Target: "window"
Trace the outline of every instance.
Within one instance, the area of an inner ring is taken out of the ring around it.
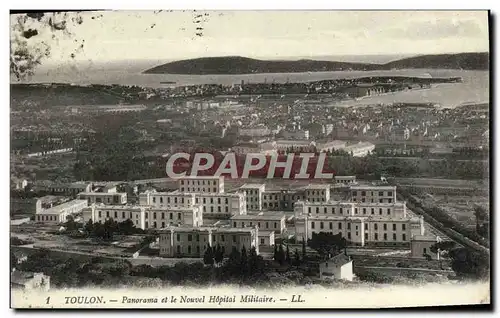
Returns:
[[[383,228],[385,232],[387,229],[387,224],[383,224]]]
[[[392,203],[392,199],[388,199],[388,203]]]
[[[165,219],[165,214],[166,213],[162,212],[162,219]]]
[[[340,221],[338,224],[338,229],[342,229],[342,224]]]
[[[402,234],[402,241],[406,241],[406,234]]]
[[[349,222],[347,225],[347,229],[350,230],[351,229],[351,225]]]
[[[236,236],[234,235],[233,234],[232,239],[233,243],[236,243]]]
[[[311,207],[308,207],[308,213],[311,213]]]
[[[221,235],[221,241],[224,242],[225,242],[225,238],[224,235]]]
[[[182,219],[181,214],[182,213],[178,213],[178,220],[181,220]]]
[[[390,215],[391,210],[389,207],[387,210],[387,214]]]
[[[98,217],[101,218],[102,217],[101,212],[102,211],[98,211]]]
[[[197,234],[196,237],[196,241],[199,242],[200,238],[199,234]]]
[[[388,196],[393,196],[393,195],[392,191],[389,191],[388,194]]]
[[[393,228],[392,226],[394,232],[395,230],[396,232],[396,224],[393,224]]]
[[[375,209],[373,208],[371,208],[371,214],[374,215],[375,211]]]
[[[180,245],[177,245],[177,253],[180,254],[181,253],[181,249]]]
[[[324,229],[324,223],[322,222],[320,222],[320,229]]]
[[[200,247],[198,246],[196,247],[197,253],[198,255],[200,252]]]
[[[125,212],[122,212],[122,218],[125,218]]]
[[[374,236],[374,240],[377,241],[378,239],[378,233],[375,233]]]
[[[329,222],[329,229],[332,230],[333,228],[333,223],[331,222]]]
[[[355,208],[355,214],[358,214],[358,208]]]
[[[363,214],[366,214],[366,208],[363,208]]]
[[[368,240],[368,233],[365,233],[365,240]]]
[[[350,241],[351,237],[351,233],[349,231],[347,234],[347,237]]]
[[[396,237],[396,233],[393,233],[393,239],[395,242],[397,238]]]
[[[160,197],[160,203],[163,203],[163,197]]]
[[[379,208],[379,214],[382,215],[382,208]]]
[[[340,214],[343,214],[343,208],[341,206],[340,210]]]
[[[324,214],[327,214],[327,209],[328,208],[324,207]]]
[[[157,214],[155,211],[153,214],[153,219],[156,219],[157,218]]]
[[[180,241],[180,234],[177,234],[176,237],[177,241]]]
[[[318,215],[319,211],[319,207],[316,207],[316,212]]]
[[[311,223],[311,228],[314,229],[315,227],[315,223],[313,220]]]
[[[145,213],[145,218],[148,219],[148,212]]]
[[[166,227],[165,226],[165,222],[162,222],[162,228]]]
[[[366,196],[366,192],[364,191],[362,191],[361,194],[361,196]]]
[[[386,242],[387,238],[387,233],[384,233],[384,239]]]
[[[233,222],[233,227],[237,227],[237,223],[235,222]]]
[[[376,222],[374,225],[374,230],[378,230],[378,225]]]
[[[153,197],[153,203],[156,203],[156,197]]]
[[[266,228],[269,228],[269,224],[270,223],[266,222]]]
[[[353,191],[352,194],[353,196],[357,196],[357,191]]]
[[[242,224],[242,227],[245,227],[245,222],[240,223]]]
[[[277,226],[277,222],[274,222],[274,227],[276,230]]]
[[[406,230],[406,224],[402,224],[402,230]]]
[[[379,192],[379,196],[383,196],[383,192]]]
[[[173,213],[170,213],[169,215],[169,219],[171,219],[172,221],[173,217]]]

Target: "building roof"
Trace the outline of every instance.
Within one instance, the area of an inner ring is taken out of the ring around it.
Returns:
[[[11,272],[11,284],[24,285],[29,281],[35,277],[35,275],[43,275],[43,273],[26,272],[22,271],[14,270],[16,271]]]
[[[125,196],[128,194],[124,192],[87,192],[82,192],[77,195],[94,196],[111,196],[118,195]]]
[[[390,190],[394,191],[396,190],[396,186],[389,186],[371,185],[354,185],[349,188],[352,190],[369,190],[373,191],[384,190]]]
[[[230,220],[280,220],[286,217],[287,216],[283,213],[273,213],[271,212],[269,213],[262,212],[258,214],[237,215],[232,216]]]
[[[413,241],[418,241],[433,242],[437,242],[440,240],[439,236],[423,235],[413,235],[412,240]]]
[[[312,183],[307,185],[303,187],[301,188],[303,189],[310,189],[325,190],[330,189],[330,184],[324,184]]]
[[[275,234],[275,232],[274,231],[260,230],[259,231],[258,236],[266,236],[266,237],[270,236],[274,236]]]
[[[259,189],[266,186],[262,183],[245,183],[239,188],[241,189],[245,189],[243,188],[250,189]]]
[[[65,209],[67,209],[80,204],[87,204],[87,200],[80,200],[76,199],[59,205],[54,206],[48,209],[43,210],[36,213],[37,214],[56,214],[63,213]]]
[[[343,266],[353,261],[350,258],[350,257],[343,253],[341,253],[327,260],[327,261],[329,264],[333,264],[337,266]]]
[[[356,176],[334,176],[334,179],[345,180],[355,180],[356,178]]]

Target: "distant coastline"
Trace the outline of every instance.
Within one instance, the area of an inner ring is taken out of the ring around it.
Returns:
[[[410,69],[447,69],[470,70],[489,70],[489,53],[460,53],[455,54],[425,55],[401,59],[383,64],[365,63],[358,63],[331,61],[309,60],[305,59],[293,61],[285,60],[260,60],[237,56],[217,57],[200,58],[176,61],[167,63],[145,70],[143,74],[167,74],[190,75],[224,75],[270,73],[291,73],[314,72],[349,71],[368,71],[387,70]]]

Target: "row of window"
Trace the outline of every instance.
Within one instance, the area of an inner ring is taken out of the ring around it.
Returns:
[[[217,185],[217,180],[212,180],[214,181],[208,180],[185,180],[187,181],[181,180],[180,183],[182,185],[186,184],[187,185]]]
[[[324,222],[319,222],[311,221],[311,228],[315,230],[315,223],[319,223],[319,227],[320,229],[324,229]],[[392,226],[392,230],[395,231],[397,230],[397,224],[393,223]],[[401,224],[401,228],[404,232],[406,229],[406,224]],[[378,225],[379,224],[375,223],[373,224],[374,230],[378,230]],[[386,223],[384,223],[383,226],[383,230],[386,231],[388,227]],[[333,222],[329,222],[329,229],[333,229]],[[342,222],[338,222],[338,229],[342,229]],[[347,223],[347,229],[350,230],[351,228],[351,223]],[[358,230],[358,225],[356,225],[354,229]]]
[[[387,195],[388,196],[392,197],[393,196],[393,192],[388,190]],[[378,194],[378,196],[384,196],[384,192],[383,191],[379,191]],[[357,196],[357,191],[352,191],[352,196]],[[366,191],[361,191],[361,196],[366,196]],[[371,191],[370,196],[374,196],[374,191]]]
[[[179,204],[178,200],[179,201],[177,197],[174,197],[172,201],[173,204]],[[171,199],[168,195],[166,198],[167,204],[171,204]],[[217,204],[221,204],[222,202],[221,197],[217,198]],[[163,197],[159,197],[159,202],[160,204],[164,203]],[[185,197],[181,197],[180,199],[180,203],[183,204],[185,203],[184,198]],[[225,204],[229,204],[229,200],[226,196],[224,199]],[[207,203],[207,198],[202,198],[203,205]],[[210,198],[210,203],[214,205],[214,198]],[[156,203],[156,198],[157,197],[153,196],[153,203]],[[194,199],[197,205],[199,202],[199,198]],[[189,205],[191,203],[189,199],[188,198],[187,202]]]
[[[274,222],[273,226],[274,229],[278,229],[278,222]],[[269,222],[265,222],[265,228],[267,229],[271,228],[269,226]],[[257,225],[260,230],[261,227],[261,222],[257,222]],[[237,228],[237,222],[233,222],[233,227]],[[255,224],[253,222],[249,222],[249,226],[251,227]],[[245,222],[241,222],[241,227],[245,227]]]
[[[211,191],[212,188],[204,188],[206,189],[201,188],[194,188],[186,187],[188,188],[181,187],[181,192],[204,192],[206,190],[206,192],[212,192],[217,193],[218,192],[216,187],[213,188],[213,190],[214,191]]]
[[[379,199],[379,203],[384,203],[384,202],[388,203],[392,203],[392,198],[389,198],[385,199]],[[352,200],[353,202],[357,202],[357,198],[355,197],[353,197]],[[366,202],[366,200],[363,196],[363,198],[361,198],[361,202]],[[376,201],[372,198],[370,202],[373,203]]]
[[[58,216],[54,215],[38,215],[38,221],[59,221]]]
[[[383,242],[384,241],[388,241],[388,237],[389,237],[387,233],[384,233],[382,237]],[[401,241],[407,241],[407,237],[406,234],[402,234],[401,237]],[[352,235],[351,232],[347,232],[347,240],[351,240],[352,239]],[[374,233],[374,241],[379,241],[379,238],[378,233]],[[392,235],[392,241],[397,241],[397,235],[398,234],[394,233]],[[369,241],[369,237],[368,233],[365,233],[364,237],[365,241]],[[355,232],[355,236],[359,236],[359,232]],[[339,232],[340,235],[343,236],[343,232]],[[330,234],[334,234],[333,232],[329,232]]]
[[[182,219],[182,213],[177,213],[177,219],[180,220]],[[126,212],[122,212],[121,214],[121,218],[124,219],[126,218]],[[114,210],[114,219],[118,218],[118,212]],[[102,211],[98,211],[98,217],[102,219]],[[110,218],[110,211],[106,211],[106,218]],[[173,220],[173,213],[169,213],[169,219]],[[157,214],[158,213],[154,212],[153,216],[153,220],[157,218]],[[160,219],[165,219],[165,214],[163,211],[161,214],[162,218]],[[129,215],[129,219],[132,219],[132,212],[130,212]],[[145,214],[145,218],[148,219],[148,214],[147,211]],[[136,219],[140,218],[139,217],[139,213],[136,213]],[[197,217],[197,212],[195,216]]]
[[[336,210],[337,211],[335,207],[323,207],[322,210],[323,214],[328,214],[328,213],[332,214],[336,214]],[[362,214],[366,215],[367,213],[368,215],[368,210],[372,216],[376,214],[376,209],[372,208],[369,210],[366,208],[362,208]],[[320,211],[321,207],[316,207],[315,210],[316,214],[319,214],[321,210]],[[383,214],[383,208],[379,208],[378,210],[378,214],[381,215]],[[387,215],[391,215],[391,208],[387,208],[386,211]],[[340,207],[339,210],[339,214],[343,214],[344,210],[344,208]],[[308,213],[312,215],[312,208],[308,206]],[[358,208],[355,208],[354,211],[355,214],[358,214]],[[346,211],[348,215],[349,213],[349,208],[346,208]]]

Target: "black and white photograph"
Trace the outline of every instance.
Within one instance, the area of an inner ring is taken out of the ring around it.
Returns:
[[[490,265],[490,122],[491,13],[486,10],[397,11],[307,10],[157,10],[10,11],[10,24],[10,199],[10,307],[50,309],[343,309],[408,308],[491,304]]]

